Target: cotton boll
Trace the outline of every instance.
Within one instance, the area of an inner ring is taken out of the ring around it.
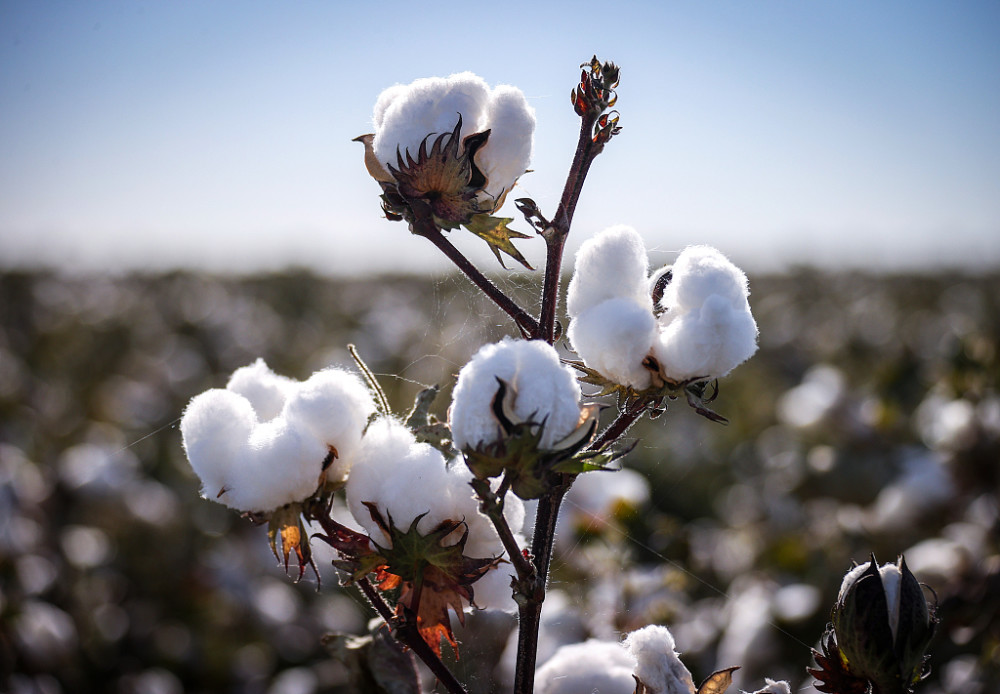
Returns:
[[[443,455],[427,444],[418,444],[407,428],[393,419],[385,418],[372,424],[365,436],[357,453],[346,487],[348,506],[355,519],[374,541],[384,546],[391,546],[391,541],[374,521],[364,502],[374,503],[387,524],[390,517],[396,526],[405,531],[418,515],[426,514],[416,528],[425,535],[443,520],[449,518],[451,510],[451,487]]]
[[[534,111],[528,104],[523,92],[515,87],[503,85],[494,88],[489,102],[487,119],[491,132],[487,142],[477,154],[476,160],[488,181],[486,190],[495,200],[511,189],[516,181],[528,168],[532,151],[532,138],[535,127]]]
[[[253,364],[237,369],[231,376],[227,384],[227,389],[243,396],[250,402],[259,421],[266,421],[274,418],[280,413],[289,394],[297,384],[295,380],[277,374],[270,369],[263,359],[258,358]]]
[[[666,309],[693,310],[713,296],[723,297],[731,303],[734,310],[742,309],[749,292],[746,275],[717,250],[707,246],[691,246],[683,250],[672,267],[673,280],[667,287],[660,305]]]
[[[382,91],[377,98],[373,111],[373,124],[376,130],[381,128],[384,121],[386,111],[391,104],[407,91],[408,87],[406,85],[398,84],[387,88]]]
[[[316,491],[322,471],[322,464],[327,452],[326,446],[312,435],[300,429],[281,416],[255,427],[240,454],[240,459],[230,472],[231,486],[219,499],[231,507],[245,511],[267,511],[308,497]]]
[[[651,625],[630,633],[622,645],[637,660],[634,673],[649,690],[651,694],[691,694],[695,689],[690,672],[680,660],[675,648],[673,636],[667,628],[659,625]]]
[[[653,352],[666,376],[677,381],[698,377],[716,378],[724,376],[756,352],[757,327],[748,306],[733,308],[731,301],[725,297],[717,294],[708,296],[700,307],[686,312],[669,312],[661,316],[661,332],[653,347]]]
[[[353,456],[361,441],[362,433],[369,417],[375,411],[371,393],[358,377],[348,372],[335,369],[327,369],[315,373],[296,390],[286,403],[284,414],[287,419],[299,424],[321,441],[337,450],[337,458],[327,473],[335,478],[343,475],[349,470]]]
[[[618,298],[605,301],[582,312],[569,324],[568,335],[571,345],[587,366],[594,369],[611,380],[640,390],[649,387],[651,383],[650,372],[642,366],[642,362],[649,353],[656,336],[657,322],[648,308],[629,299]]]
[[[231,485],[229,475],[256,424],[256,417],[249,401],[241,395],[225,389],[211,389],[194,397],[185,410],[180,423],[183,445],[191,466],[202,482],[204,496],[214,499],[220,490]]]
[[[647,287],[648,263],[645,246],[639,234],[631,227],[622,225],[609,228],[584,242],[576,254],[575,271],[567,290],[567,311],[571,317],[576,317],[585,310],[612,298],[630,299],[651,311],[652,303]]]
[[[484,345],[460,372],[454,391],[449,417],[455,446],[460,449],[472,448],[499,440],[502,432],[499,422],[493,414],[491,404],[498,390],[498,378],[506,382],[515,395],[513,411],[524,421],[546,422],[540,446],[545,449],[572,432],[580,420],[580,390],[572,371],[561,364],[554,348],[544,342],[505,339],[499,343]]]
[[[539,694],[580,694],[584,692],[599,692],[603,694],[634,694],[636,684],[632,676],[637,661],[617,643],[592,639],[581,643],[561,647],[535,672],[535,691]]]
[[[418,79],[406,87],[390,87],[390,94],[381,96],[377,102],[375,115],[377,128],[373,144],[375,153],[380,162],[397,166],[397,148],[405,156],[407,151],[416,159],[420,144],[427,136],[448,133],[454,130],[460,114],[463,120],[462,137],[480,131],[485,124],[485,113],[489,98],[489,86],[480,78],[468,72],[446,78],[435,77]]]

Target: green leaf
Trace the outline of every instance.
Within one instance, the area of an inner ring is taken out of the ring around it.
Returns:
[[[511,239],[527,239],[531,236],[509,229],[507,225],[514,220],[510,218],[495,217],[485,214],[477,214],[472,217],[470,221],[464,224],[466,229],[486,241],[502,266],[506,268],[500,253],[502,252],[513,258],[529,270],[534,269],[514,246]]]

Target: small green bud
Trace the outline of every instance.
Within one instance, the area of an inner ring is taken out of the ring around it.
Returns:
[[[901,556],[896,564],[886,564],[879,568],[873,554],[871,561],[850,570],[844,578],[832,617],[837,643],[851,674],[869,680],[877,694],[901,694],[912,691],[913,686],[925,676],[926,649],[933,635],[936,620],[921,587]]]

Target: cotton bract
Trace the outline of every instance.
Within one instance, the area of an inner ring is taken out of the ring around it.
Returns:
[[[397,85],[384,90],[378,98],[374,110],[373,118],[375,129],[373,144],[374,153],[380,163],[387,168],[397,164],[397,151],[405,156],[407,152],[416,159],[421,144],[428,135],[438,135],[452,132],[461,113],[463,136],[491,129],[487,143],[476,153],[475,162],[487,179],[484,189],[495,201],[510,190],[529,165],[535,121],[534,113],[521,90],[505,84],[491,89],[483,79],[470,72],[464,72],[445,78],[436,77],[419,79],[408,85]]]
[[[687,247],[670,270],[672,277],[655,307],[652,286],[661,275],[649,278],[646,250],[639,234],[628,226],[615,226],[585,242],[577,253],[575,271],[567,291],[567,307],[571,320],[568,333],[572,345],[586,365],[612,381],[640,390],[650,387],[658,377],[678,382],[694,378],[717,378],[727,374],[756,351],[757,328],[749,306],[747,276],[716,250],[706,246]],[[647,356],[652,356],[656,361],[643,364]]]
[[[522,420],[544,425],[540,448],[548,448],[575,430],[579,422],[581,413],[580,402],[581,392],[573,371],[562,364],[555,349],[543,341],[532,341],[505,339],[501,342],[483,346],[461,370],[454,391],[449,417],[455,447],[461,450],[478,447],[498,441],[502,435],[500,424],[493,411],[492,404],[502,380],[513,393],[513,413]]]
[[[325,459],[333,458],[325,472],[328,479],[341,479],[350,468],[367,418],[374,409],[370,393],[359,379],[348,372],[332,369],[317,372],[304,383],[274,374],[262,360],[234,372],[226,388],[208,390],[194,397],[187,406],[180,424],[184,448],[192,467],[202,482],[204,495],[241,511],[265,512],[307,498],[318,489]]]

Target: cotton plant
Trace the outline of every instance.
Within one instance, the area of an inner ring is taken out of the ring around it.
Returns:
[[[629,227],[614,227],[583,243],[565,296],[568,321],[559,319],[564,248],[587,174],[597,157],[621,131],[616,109],[619,66],[593,58],[584,64],[570,100],[580,122],[578,141],[558,208],[548,217],[530,197],[514,200],[532,235],[513,230],[498,213],[530,165],[536,116],[523,93],[514,86],[491,86],[468,72],[387,87],[376,99],[370,132],[357,138],[364,146],[364,167],[379,186],[383,214],[434,245],[511,321],[509,336],[479,348],[458,370],[446,416],[437,409],[438,385],[421,390],[408,414],[394,412],[375,375],[351,347],[359,373],[327,368],[301,381],[274,373],[262,359],[235,371],[225,386],[194,396],[180,421],[184,449],[206,496],[269,526],[268,537],[276,555],[280,539],[286,571],[291,550],[299,557],[299,579],[312,561],[310,539],[330,545],[341,583],[360,591],[377,615],[368,637],[331,637],[326,643],[359,679],[353,685],[387,691],[419,692],[418,658],[448,694],[468,692],[442,657],[442,645],[461,650],[451,622],[476,609],[517,611],[517,631],[512,683],[515,694],[593,691],[645,694],[725,694],[735,666],[718,671],[696,690],[666,625],[651,625],[629,634],[624,642],[592,640],[564,645],[536,668],[542,610],[562,501],[579,480],[575,508],[596,522],[612,522],[623,503],[639,510],[652,493],[632,472],[619,469],[631,449],[621,438],[639,418],[663,414],[665,400],[683,396],[702,415],[725,421],[709,409],[710,385],[755,353],[757,336],[746,275],[715,249],[697,245],[682,250],[672,266],[651,272],[643,239]],[[914,684],[915,652],[897,653],[921,621],[902,609],[892,631],[893,579],[875,584],[871,566],[842,592],[835,630],[816,657],[822,691],[847,691],[870,672],[849,669],[899,656],[902,690]],[[499,261],[503,253],[532,268],[513,241],[540,238],[546,247],[537,312],[523,306],[463,255],[444,234],[461,227],[486,240]],[[858,656],[844,630],[859,620],[879,627],[882,637]],[[861,608],[873,599],[881,622],[862,621]],[[759,694],[788,694],[788,684],[770,681]],[[913,587],[901,562],[898,571],[910,607]],[[561,348],[562,325],[575,356]],[[601,387],[585,398],[582,383]]]

